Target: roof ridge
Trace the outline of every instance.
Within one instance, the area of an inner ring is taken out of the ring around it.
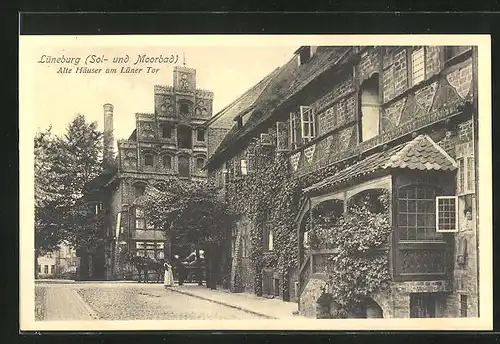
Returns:
[[[252,92],[252,91],[256,90],[258,86],[262,85],[265,81],[270,81],[271,77],[282,67],[277,67],[274,69],[258,82],[248,89],[246,91],[233,101],[227,105],[216,114],[206,121],[204,125],[208,126],[221,117],[222,117],[225,112],[240,101],[246,96]],[[262,93],[265,88],[265,86],[261,91],[259,95]]]
[[[457,162],[440,146],[426,134],[423,134],[424,138],[434,146],[440,153],[444,155],[453,166],[453,167],[457,168],[458,166]]]

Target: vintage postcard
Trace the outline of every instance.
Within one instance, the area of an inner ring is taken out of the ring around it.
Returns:
[[[22,331],[183,330],[492,330],[492,241],[491,82],[490,37],[486,35],[182,35],[104,36],[20,36],[20,325]]]

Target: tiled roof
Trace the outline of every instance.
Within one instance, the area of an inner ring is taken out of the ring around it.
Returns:
[[[332,67],[340,63],[349,51],[349,47],[340,47],[320,46],[310,60],[302,66],[298,66],[297,61],[295,56],[284,65],[278,69],[259,96],[256,100],[254,106],[247,122],[242,128],[233,128],[228,134],[213,155],[209,159],[207,166],[228,147],[235,143],[254,130],[262,123],[274,115],[274,110],[320,75]]]
[[[233,119],[238,115],[246,112],[251,109],[255,102],[278,71],[280,68],[276,68],[258,83],[248,90],[241,96],[227,106],[207,121],[206,125],[209,125],[213,127],[217,127],[230,128],[234,123]]]
[[[327,187],[333,186],[352,179],[371,174],[377,171],[396,168],[426,171],[431,170],[454,171],[457,166],[455,161],[427,135],[423,134],[408,142],[371,155],[356,163],[315,184],[314,184],[302,190],[307,193],[320,190]]]

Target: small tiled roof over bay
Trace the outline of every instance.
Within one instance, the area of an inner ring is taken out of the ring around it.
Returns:
[[[208,166],[229,147],[231,147],[242,138],[254,130],[262,123],[272,117],[275,109],[293,96],[320,75],[341,62],[351,47],[335,46],[320,46],[308,62],[300,66],[298,65],[296,56],[289,60],[288,62],[278,69],[255,102],[248,116],[248,120],[243,127],[239,128],[235,126],[230,130],[223,141],[215,152],[208,160],[207,165]],[[242,115],[249,111],[239,113]]]
[[[371,155],[356,163],[315,184],[314,184],[302,190],[306,193],[315,192],[344,182],[383,170],[396,169],[405,169],[425,171],[452,171],[456,169],[457,165],[455,161],[438,145],[427,135],[423,134],[418,136],[411,141]]]

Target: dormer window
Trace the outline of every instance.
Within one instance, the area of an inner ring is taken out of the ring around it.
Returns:
[[[243,120],[241,116],[239,116],[235,118],[235,120],[237,123],[237,128],[240,129],[242,128],[243,124]]]
[[[300,66],[307,63],[311,58],[315,52],[317,48],[318,47],[308,46],[303,46],[297,51],[298,55],[298,60],[299,66]]]

